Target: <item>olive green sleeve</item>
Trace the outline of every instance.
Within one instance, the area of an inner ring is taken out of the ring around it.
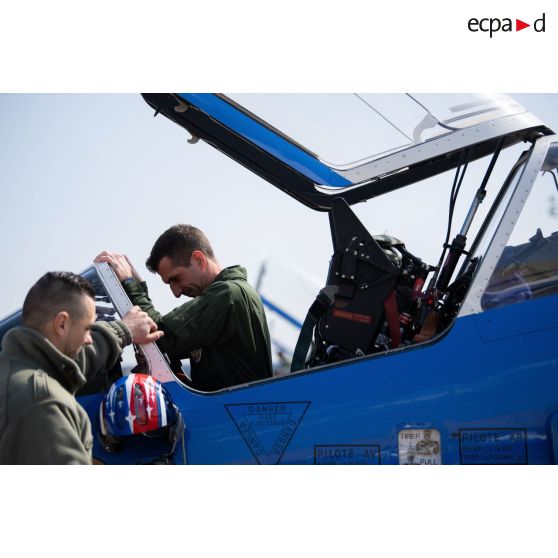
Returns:
[[[214,300],[208,301],[203,295],[177,308],[163,317],[162,327],[165,331],[165,336],[161,340],[166,342],[166,351],[171,357],[180,359],[189,357],[191,351],[208,346],[217,345],[228,340],[232,333],[228,328],[231,305],[227,299],[218,304]]]
[[[191,351],[228,340],[232,333],[229,329],[231,327],[229,317],[232,310],[232,299],[228,286],[224,283],[215,284],[206,289],[203,294],[178,307],[166,315],[162,315],[155,310],[145,288],[137,281],[131,281],[124,286],[133,304],[140,306],[155,322],[165,334],[157,343],[160,349],[172,359],[183,359],[189,357]]]
[[[77,417],[73,416],[72,411],[59,402],[50,400],[38,405],[31,406],[28,410],[12,422],[2,438],[0,446],[0,463],[29,464],[91,464],[92,458],[91,450],[92,444],[92,439],[85,444],[80,438],[76,429]],[[2,448],[9,448],[9,458],[5,461]]]
[[[78,363],[86,378],[90,378],[113,367],[120,356],[123,348],[127,345],[131,344],[132,340],[131,333],[126,325],[121,321],[108,322],[98,322],[92,326],[91,333],[93,341],[92,345],[85,346],[78,357]]]
[[[149,315],[158,326],[162,316],[154,307],[152,302],[149,297],[147,285],[145,282],[140,282],[134,279],[122,285],[125,290],[133,305],[137,305],[138,306]]]

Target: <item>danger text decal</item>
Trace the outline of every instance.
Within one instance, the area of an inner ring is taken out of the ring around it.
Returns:
[[[225,405],[227,411],[256,460],[260,464],[274,464],[278,463],[305,414],[310,402],[273,402],[269,403],[237,404]]]

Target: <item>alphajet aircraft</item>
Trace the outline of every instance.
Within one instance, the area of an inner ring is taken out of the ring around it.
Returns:
[[[509,97],[501,95],[237,95],[183,94],[144,94],[144,99],[159,115],[186,129],[192,142],[202,139],[329,221],[332,238],[314,238],[313,242],[333,244],[329,270],[303,323],[284,313],[300,330],[288,371],[269,379],[210,393],[193,391],[154,344],[137,349],[138,369],[160,380],[171,394],[184,420],[179,440],[169,453],[160,439],[138,435],[128,437],[119,448],[107,447],[100,432],[99,406],[118,370],[87,385],[78,398],[91,417],[95,433],[94,456],[102,463],[285,464],[553,464],[558,458],[558,241],[553,200],[557,193],[558,138],[548,126]],[[408,250],[404,240],[377,231],[356,216],[353,205],[368,201],[373,204],[394,191],[412,186],[424,190],[423,204],[428,206],[429,183],[442,184],[448,212],[425,220],[425,207],[404,208],[404,196],[393,209],[394,222],[402,215],[416,224],[416,236],[440,239],[434,261]],[[96,288],[99,319],[115,319],[132,305],[108,264],[95,264],[83,273]],[[458,201],[469,208],[462,222],[455,222],[454,210]],[[18,312],[2,321],[1,333],[18,322]],[[471,194],[461,187],[475,169]]]

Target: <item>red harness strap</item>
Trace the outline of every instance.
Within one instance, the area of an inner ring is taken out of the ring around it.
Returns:
[[[399,313],[397,305],[396,296],[393,290],[387,297],[384,302],[384,307],[393,348],[399,347],[401,343],[401,335],[399,321]]]

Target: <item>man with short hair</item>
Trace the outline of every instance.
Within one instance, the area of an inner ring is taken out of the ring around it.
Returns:
[[[140,344],[158,340],[163,335],[146,313],[135,307],[120,321],[95,323],[96,313],[94,292],[89,283],[78,275],[65,272],[49,272],[36,282],[28,293],[23,305],[22,326],[9,330],[3,338],[0,356],[0,464],[90,464],[92,460],[92,448],[93,442],[89,417],[76,400],[75,393],[91,377],[114,366],[124,346],[133,341]]]
[[[242,266],[221,267],[205,234],[191,225],[176,225],[164,232],[157,240],[146,263],[149,270],[159,274],[164,283],[168,284],[175,297],[185,295],[193,299],[163,316],[156,311],[148,295],[147,287],[125,256],[105,251],[94,260],[109,263],[122,283],[132,302],[145,310],[166,335],[157,344],[173,360],[190,358],[192,387],[202,391],[211,391],[270,377],[272,372],[269,332],[262,302],[257,292],[248,284],[246,271]]]

